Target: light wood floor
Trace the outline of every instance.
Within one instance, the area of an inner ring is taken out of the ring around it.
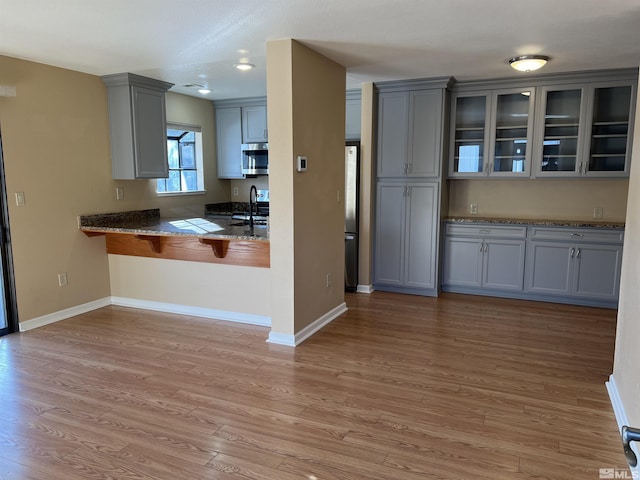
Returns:
[[[0,338],[0,479],[257,479],[266,480],[395,479],[552,480],[598,479],[598,468],[622,468],[626,465],[604,383],[612,369],[616,311],[448,294],[436,299],[377,292],[371,295],[347,295],[350,311],[296,349],[265,343],[268,329],[116,307],[109,307],[35,330]]]

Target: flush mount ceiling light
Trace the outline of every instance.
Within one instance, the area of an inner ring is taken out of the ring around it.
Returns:
[[[255,65],[250,63],[237,63],[239,64],[234,64],[234,67],[239,70],[242,71],[247,71],[252,69],[255,68]]]
[[[541,55],[521,55],[507,60],[511,67],[519,71],[525,72],[529,72],[537,70],[542,67],[551,59],[547,56]]]

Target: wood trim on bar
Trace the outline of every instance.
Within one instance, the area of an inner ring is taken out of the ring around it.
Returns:
[[[107,253],[114,254],[191,261],[266,268],[270,268],[270,245],[268,241],[237,240],[215,239],[184,236],[139,235],[131,233],[101,232],[86,232],[82,232],[89,237],[105,235]]]
[[[225,258],[227,253],[230,241],[218,239],[211,239],[199,238],[200,243],[207,245],[211,247],[214,253],[217,258]]]
[[[136,235],[135,238],[142,240],[147,241],[153,252],[158,253],[158,254],[162,252],[162,237],[158,236],[142,235]]]

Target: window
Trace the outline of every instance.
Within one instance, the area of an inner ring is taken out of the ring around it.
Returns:
[[[157,194],[174,194],[200,192],[204,192],[204,186],[202,152],[202,136],[200,127],[176,124],[167,124],[167,143],[169,178],[157,179]]]

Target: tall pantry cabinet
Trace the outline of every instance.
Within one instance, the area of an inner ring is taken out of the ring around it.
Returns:
[[[425,80],[377,83],[378,113],[376,184],[376,219],[374,243],[374,285],[375,289],[433,296],[438,295],[440,232],[441,210],[446,199],[446,190],[442,175],[442,162],[446,155],[447,116],[451,79],[447,77]]]

